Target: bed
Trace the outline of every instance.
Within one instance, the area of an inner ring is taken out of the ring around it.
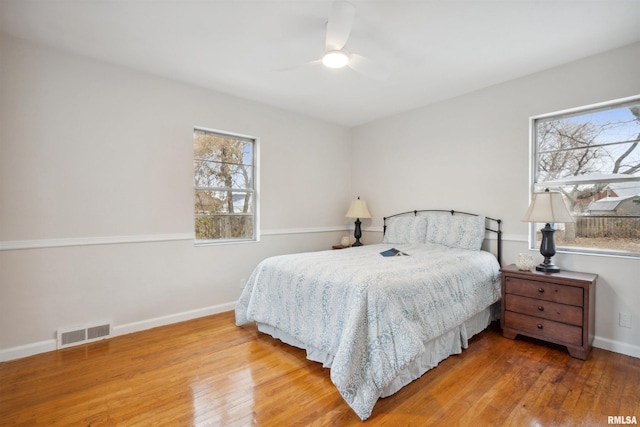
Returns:
[[[451,211],[418,210],[385,217],[383,243],[343,249],[271,257],[261,262],[249,278],[235,309],[237,326],[256,321],[259,330],[289,344],[306,350],[307,357],[329,368],[331,379],[346,402],[363,421],[369,417],[377,400],[391,395],[452,354],[458,354],[467,347],[469,338],[486,328],[499,315],[501,239],[501,220],[463,212]],[[497,256],[481,248],[487,234],[493,232],[497,237]],[[380,254],[390,249],[400,251],[407,256],[384,256]]]

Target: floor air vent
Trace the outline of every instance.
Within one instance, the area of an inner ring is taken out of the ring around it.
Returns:
[[[112,326],[109,322],[103,324],[94,325],[78,328],[62,328],[57,330],[57,348],[59,349],[91,342],[106,338],[112,335]]]

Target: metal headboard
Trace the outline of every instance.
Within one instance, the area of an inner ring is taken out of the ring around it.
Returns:
[[[484,227],[486,231],[496,233],[497,241],[497,252],[496,256],[500,265],[502,265],[502,240],[501,219],[497,219],[484,216],[488,225]],[[433,212],[449,212],[451,215],[458,214],[473,216],[480,216],[482,215],[471,213],[452,210],[414,210],[383,217],[383,234],[386,234],[387,223],[386,225],[387,220],[394,217],[413,214],[416,217],[418,213]]]

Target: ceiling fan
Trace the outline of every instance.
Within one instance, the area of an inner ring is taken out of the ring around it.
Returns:
[[[355,53],[348,52],[345,48],[349,38],[355,16],[355,6],[347,1],[341,0],[336,0],[332,4],[327,24],[325,43],[325,52],[321,59],[308,63],[315,64],[321,63],[328,68],[342,68],[347,66],[357,72],[373,79],[380,80],[386,80],[389,76],[387,70],[367,58]],[[289,67],[289,69],[298,67]]]
[[[323,65],[330,68],[341,68],[347,66],[355,71],[372,78],[379,80],[385,80],[388,76],[387,71],[380,67],[370,60],[356,53],[350,53],[344,48],[349,38],[355,16],[355,6],[347,1],[341,0],[337,0],[332,3],[327,25],[325,44],[325,53],[321,60]]]

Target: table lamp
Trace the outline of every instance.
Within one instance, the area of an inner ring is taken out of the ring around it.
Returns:
[[[355,241],[352,246],[362,246],[362,244],[359,239],[360,239],[362,235],[361,230],[361,223],[360,218],[371,218],[371,215],[368,209],[366,202],[358,197],[357,199],[352,201],[348,210],[345,216],[348,218],[356,218],[355,225],[355,229],[354,233]]]
[[[559,266],[554,265],[551,259],[556,253],[554,238],[555,229],[550,224],[557,223],[575,222],[566,206],[561,193],[557,192],[550,192],[548,188],[543,192],[537,192],[533,193],[531,203],[522,221],[537,223],[546,223],[545,227],[540,230],[542,234],[542,239],[540,249],[540,253],[544,257],[544,261],[536,267],[536,271],[547,272],[560,272]]]

